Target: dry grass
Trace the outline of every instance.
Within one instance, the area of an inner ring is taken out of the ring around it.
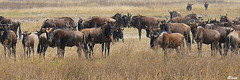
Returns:
[[[95,46],[95,60],[88,60],[84,58],[82,53],[81,58],[77,58],[76,47],[66,48],[66,55],[64,59],[60,59],[56,57],[56,48],[48,48],[45,61],[36,54],[28,59],[24,58],[23,50],[21,40],[18,40],[17,47],[17,60],[15,61],[11,58],[4,58],[3,54],[0,54],[0,79],[8,80],[11,79],[80,79],[84,80],[89,79],[108,79],[112,80],[133,79],[149,80],[156,79],[160,80],[165,79],[208,79],[206,80],[213,79],[218,80],[225,79],[229,76],[237,77],[240,78],[240,61],[240,56],[235,54],[230,53],[227,57],[215,56],[210,56],[210,50],[208,45],[203,45],[203,51],[204,55],[201,57],[197,55],[196,43],[192,48],[192,53],[181,55],[173,51],[166,56],[164,56],[161,50],[155,51],[149,48],[149,39],[145,37],[145,33],[143,30],[143,39],[139,42],[137,34],[137,30],[132,28],[124,30],[125,43],[119,42],[111,46],[111,52],[109,57],[102,57],[100,44]],[[1,15],[8,17],[21,22],[23,31],[34,31],[40,28],[42,23],[46,18],[55,17],[68,16],[73,17],[76,21],[79,16],[84,18],[95,15],[100,16],[111,16],[117,12],[129,12],[135,15],[140,14],[148,16],[168,16],[168,10],[178,10],[184,15],[194,12],[200,15],[201,14],[211,17],[216,18],[227,13],[232,18],[239,16],[239,6],[236,0],[232,0],[224,1],[226,4],[220,3],[210,5],[209,10],[205,12],[202,4],[198,3],[193,6],[193,11],[187,12],[185,8],[187,4],[182,0],[168,0],[176,3],[164,2],[170,5],[144,4],[137,4],[143,2],[147,2],[144,0],[140,0],[139,2],[135,2],[136,5],[125,5],[103,6],[101,4],[97,6],[72,6],[53,6],[26,8],[8,8],[0,9]],[[32,0],[26,0],[26,2],[22,2],[12,1],[19,4],[29,3]],[[50,5],[56,0],[51,0],[47,2],[42,1]],[[0,53],[3,53],[3,47],[0,45]],[[33,1],[32,2],[36,4],[41,4],[41,2]],[[156,2],[159,0],[152,0],[148,2]],[[227,3],[236,2],[236,4],[227,4]],[[196,0],[192,2],[198,2],[201,0]],[[214,1],[222,1],[224,0],[211,0]],[[9,1],[2,0],[2,2],[7,2]],[[60,5],[61,1],[56,3]],[[160,1],[157,3],[165,3]],[[73,4],[70,1],[69,4]],[[61,4],[67,4],[66,2]],[[85,0],[81,0],[80,2]],[[145,5],[147,6],[140,6]]]

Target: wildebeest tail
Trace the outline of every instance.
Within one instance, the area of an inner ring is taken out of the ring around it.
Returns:
[[[21,25],[19,21],[18,24],[17,24],[19,28],[19,39],[21,39],[22,32],[21,29]]]
[[[228,42],[227,49],[229,49],[231,44],[231,40],[233,40],[233,37],[231,35],[230,38],[229,37]]]

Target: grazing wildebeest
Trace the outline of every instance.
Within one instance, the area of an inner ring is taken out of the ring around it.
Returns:
[[[170,21],[172,21],[172,18],[177,17],[181,17],[181,13],[178,11],[173,10],[172,12],[170,11],[168,11],[170,15]]]
[[[79,30],[86,28],[90,28],[99,27],[105,24],[105,18],[97,16],[94,16],[90,17],[84,20],[83,21],[82,19],[81,25],[80,22],[79,23],[80,25],[79,26],[78,24],[78,29],[81,29]],[[80,19],[79,22],[80,20],[81,21]]]
[[[198,18],[196,14],[192,13],[193,14],[190,14],[184,17],[177,17],[171,18],[173,19],[169,22],[176,23],[184,23],[188,25],[189,25],[195,22],[199,22]]]
[[[159,19],[155,17],[150,17],[138,15],[139,16],[134,16],[132,17],[131,26],[132,26],[138,29],[139,36],[139,40],[141,40],[141,33],[142,29],[146,29],[146,34],[147,32],[146,36],[149,37],[150,28],[153,27],[158,27],[159,21]]]
[[[205,10],[207,10],[209,5],[206,1],[204,4]]]
[[[43,55],[44,60],[45,58],[45,53],[49,45],[47,40],[47,36],[46,33],[44,33],[40,34],[39,31],[35,31],[37,32],[36,35],[37,35],[39,40],[38,43],[37,52],[39,55],[39,56]]]
[[[59,29],[55,30],[50,28],[46,28],[47,39],[49,44],[49,45],[54,46],[58,47],[57,48],[57,53],[58,57],[64,57],[65,49],[66,46],[70,47],[75,46],[77,47],[77,51],[79,58],[81,55],[81,51],[82,49],[85,54],[85,57],[88,58],[87,53],[87,46],[85,42],[85,36],[82,32],[78,31],[70,31]]]
[[[97,43],[102,44],[102,53],[104,48],[104,43],[106,43],[106,45],[107,45],[105,49],[107,48],[108,50],[108,54],[109,56],[110,48],[110,42],[113,42],[114,43],[113,37],[112,35],[113,31],[112,33],[112,28],[115,23],[116,20],[115,20],[111,18],[107,18],[106,20],[106,24],[103,25],[103,26],[96,28],[90,28],[81,30],[81,32],[83,32],[86,36],[86,40],[87,38],[86,42],[87,42],[91,52],[90,56],[92,54],[93,56],[93,49],[95,44]],[[105,56],[106,54],[106,49],[105,51]]]
[[[157,37],[153,42],[153,43],[152,47],[160,45],[164,51],[164,55],[166,55],[166,49],[170,48],[175,49],[177,50],[175,51],[178,51],[178,47],[180,46],[180,50],[185,49],[183,48],[184,46],[184,36],[182,34],[178,33],[171,33],[163,32],[158,36]]]
[[[31,35],[31,33],[27,31],[25,31],[25,33],[24,31],[22,35],[23,35],[22,43],[24,51],[24,52],[28,58],[29,55],[30,56],[32,50],[33,56],[34,54],[34,35]],[[26,49],[27,46],[27,51]]]
[[[167,31],[169,33],[179,33],[183,35],[184,35],[186,42],[186,43],[188,47],[189,51],[191,51],[191,42],[190,35],[191,27],[183,23],[171,23],[161,22],[160,25],[161,31]]]
[[[0,16],[0,23],[3,24],[12,24],[10,26],[10,30],[14,31],[16,35],[17,33],[17,29],[19,29],[18,33],[19,37],[20,40],[21,38],[21,33],[22,35],[21,29],[20,22],[16,22],[11,20],[11,19],[6,18],[2,16]]]
[[[188,10],[186,11],[191,11],[192,10],[192,6],[193,4],[188,3],[186,9]]]
[[[218,43],[221,36],[221,34],[216,30],[211,30],[205,29],[200,26],[198,27],[197,28],[198,29],[193,29],[195,33],[196,34],[192,34],[194,35],[193,41],[194,39],[197,43],[197,46],[199,54],[200,55],[202,55],[202,43],[207,44],[211,44],[211,50],[215,52],[214,53],[216,53],[218,49],[220,51],[218,47]],[[212,53],[211,53],[212,56],[214,54]],[[192,28],[196,28],[197,27],[194,27]]]
[[[230,33],[227,35],[227,41],[228,39],[227,46],[228,44],[227,49],[227,50],[225,54],[226,56],[227,54],[227,53],[230,47],[231,47],[231,50],[235,52],[237,54],[239,54],[239,47],[240,43],[239,45],[240,41],[240,31],[234,31]]]
[[[0,37],[1,43],[4,47],[4,55],[6,58],[6,48],[8,48],[9,52],[9,57],[12,53],[14,56],[15,61],[16,59],[16,49],[17,37],[14,31],[13,31],[9,29],[9,25],[7,24],[2,24],[1,27]]]

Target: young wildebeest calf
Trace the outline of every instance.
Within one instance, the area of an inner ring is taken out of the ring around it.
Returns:
[[[24,53],[28,56],[26,57],[30,56],[32,50],[33,55],[34,57],[34,35],[31,35],[31,33],[27,31],[26,30],[23,34],[22,32],[23,37],[22,44],[24,49]],[[27,47],[27,52],[25,48]]]
[[[153,43],[155,44],[151,46],[155,46],[160,45],[164,51],[164,55],[166,55],[166,49],[171,48],[176,50],[177,52],[178,50],[179,45],[181,50],[185,48],[183,48],[184,46],[184,36],[182,34],[178,33],[170,33],[170,34],[166,32],[162,32],[161,35],[156,38]]]
[[[200,27],[194,27],[192,28],[196,28],[198,29],[193,29],[194,33],[195,32],[193,40],[195,40],[197,42],[197,46],[199,54],[201,55],[202,53],[202,43],[209,44],[211,44],[211,50],[214,51],[215,54],[218,49],[218,43],[221,36],[221,34],[216,30],[211,30],[205,29],[199,26]],[[210,54],[213,55],[213,53]]]
[[[47,37],[46,33],[42,33],[42,35],[39,31],[35,31],[38,33],[36,33],[38,36],[39,41],[37,49],[37,53],[41,56],[43,53],[43,58],[45,58],[45,53],[48,47]]]
[[[86,50],[87,47],[85,41],[85,36],[82,32],[78,31],[70,31],[62,30],[60,29],[56,30],[49,28],[46,29],[47,38],[49,45],[54,47],[55,45],[57,48],[57,53],[58,57],[64,57],[65,49],[66,46],[72,47],[73,46],[77,46],[77,51],[79,58],[81,55],[81,50],[83,50],[85,54],[85,57],[88,58]]]
[[[14,31],[10,30],[8,25],[4,25],[0,31],[0,37],[1,43],[4,47],[4,55],[6,58],[6,49],[7,47],[10,53],[9,52],[9,56],[10,56],[12,52],[16,61],[16,49],[17,37]]]

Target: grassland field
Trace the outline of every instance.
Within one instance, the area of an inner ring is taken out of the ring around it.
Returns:
[[[142,40],[138,40],[137,29],[131,28],[124,28],[124,34],[125,42],[118,42],[111,46],[110,56],[104,57],[101,52],[101,45],[98,44],[94,49],[94,59],[85,59],[84,53],[79,59],[76,52],[76,47],[67,47],[65,53],[65,59],[58,59],[56,53],[56,48],[49,47],[46,53],[46,59],[40,58],[36,51],[38,40],[36,37],[35,51],[34,55],[27,59],[24,56],[23,48],[20,40],[18,40],[17,47],[17,59],[16,61],[11,57],[4,58],[3,51],[4,53],[3,46],[0,46],[0,79],[7,80],[15,79],[19,80],[28,79],[39,79],[44,80],[48,79],[52,80],[67,79],[73,80],[77,79],[84,80],[134,80],[138,79],[141,80],[176,80],[224,80],[230,76],[240,78],[240,55],[234,54],[230,52],[228,56],[222,58],[219,54],[215,56],[210,56],[210,45],[203,45],[203,57],[198,56],[196,44],[193,44],[191,53],[181,55],[174,50],[172,50],[166,57],[161,50],[154,50],[150,49],[149,38],[145,37],[145,31],[143,31]],[[78,1],[74,0],[67,1],[63,0],[43,0],[39,1],[29,0],[0,0],[0,15],[21,22],[22,31],[29,31],[33,32],[40,29],[40,27],[47,18],[68,16],[74,19],[76,24],[79,17],[86,18],[90,16],[98,16],[109,17],[118,12],[123,12],[125,15],[127,11],[133,15],[137,15],[139,14],[147,16],[154,16],[162,18],[161,17],[169,16],[168,10],[175,10],[180,11],[183,16],[191,13],[195,13],[200,16],[203,16],[205,21],[210,18],[219,20],[220,15],[228,14],[229,17],[234,18],[240,16],[240,1],[236,0],[160,0],[116,0],[82,0]],[[188,12],[186,9],[187,2],[194,3],[193,10]],[[209,1],[210,3],[209,10],[205,11],[203,5],[204,1]]]

